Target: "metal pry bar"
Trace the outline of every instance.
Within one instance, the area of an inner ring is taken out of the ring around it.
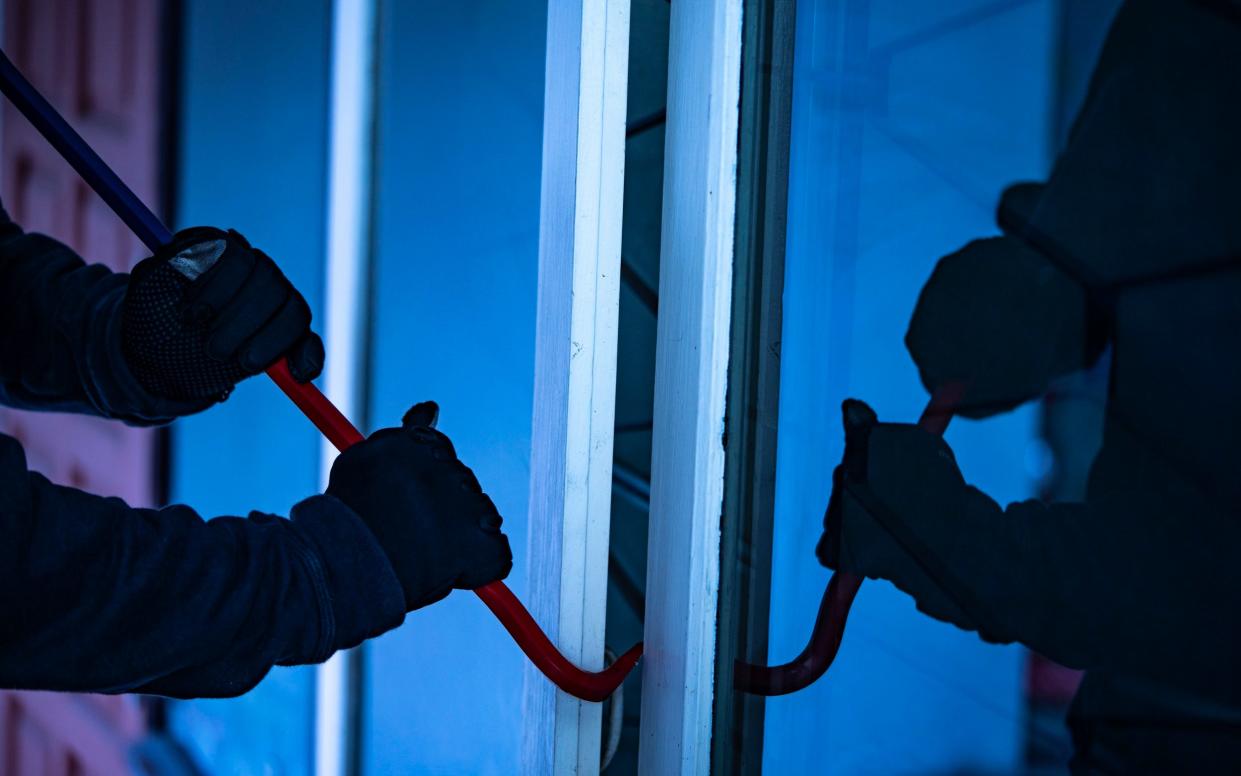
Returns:
[[[172,233],[26,79],[4,53],[0,50],[0,90],[151,251],[156,251],[172,239]],[[558,651],[524,606],[502,581],[495,581],[474,591],[495,615],[533,663],[563,691],[584,700],[601,702],[616,690],[641,657],[642,643],[635,645],[613,664],[601,672],[588,672],[574,665]],[[312,383],[298,383],[291,375],[283,359],[267,369],[267,374],[329,440],[341,451],[364,439],[362,435]]]
[[[863,581],[862,577],[848,572],[838,571],[832,576],[822,597],[809,643],[794,660],[778,666],[760,666],[737,660],[734,666],[734,688],[741,692],[766,696],[784,695],[802,690],[817,681],[831,666],[839,650],[850,609]],[[936,392],[922,413],[917,425],[925,431],[941,436],[946,430],[963,393],[963,385],[953,383]]]

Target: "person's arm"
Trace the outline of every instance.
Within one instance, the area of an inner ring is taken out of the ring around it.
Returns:
[[[180,232],[165,249],[140,263],[130,275],[86,262],[67,246],[45,235],[24,232],[0,207],[0,404],[28,409],[90,413],[138,425],[157,424],[204,409],[227,396],[236,384],[287,355],[295,377],[304,381],[317,377],[323,362],[322,343],[310,330],[311,310],[271,259],[235,233],[201,227]]]
[[[220,517],[206,522],[188,506],[135,510],[116,498],[103,498],[51,484],[39,474],[28,472],[20,444],[0,434],[0,688],[151,693],[185,698],[235,696],[254,686],[272,666],[316,662],[398,625],[406,612],[440,601],[454,589],[473,589],[508,575],[513,560],[497,509],[445,435],[432,429],[438,409],[425,402],[408,412],[402,427],[379,430],[337,457],[326,494],[301,501],[287,519],[253,512],[248,518]]]
[[[103,692],[146,692],[178,697],[218,697],[239,695],[255,685],[273,665],[316,662],[401,623],[406,609],[401,586],[376,538],[350,509],[332,496],[316,496],[293,507],[291,520],[253,512],[248,518],[222,517],[206,522],[186,505],[157,510],[135,509],[115,498],[103,498],[53,484],[37,473],[27,472],[21,447],[9,437],[0,437],[0,685],[6,688]]]
[[[135,423],[158,423],[205,406],[203,402],[190,403],[165,401],[144,391],[127,366],[121,350],[120,313],[129,277],[99,265],[88,265],[67,246],[45,235],[25,233],[0,207],[0,403],[18,408],[86,413],[117,417]]]

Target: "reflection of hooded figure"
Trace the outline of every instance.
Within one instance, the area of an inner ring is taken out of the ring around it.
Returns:
[[[1077,772],[1241,772],[1241,3],[1129,0],[1114,23],[1069,142],[1047,183],[1010,187],[998,208],[1003,237],[974,242],[941,261],[919,298],[906,341],[928,389],[964,385],[959,414],[978,419],[1039,396],[1053,378],[1095,362],[1110,346],[1111,378],[1103,446],[1093,466],[1085,503],[1021,502],[1004,508],[964,482],[946,443],[909,425],[880,424],[863,404],[846,411],[847,447],[818,553],[826,565],[892,581],[915,597],[921,609],[995,641],[1018,641],[1086,675],[1070,716]]]

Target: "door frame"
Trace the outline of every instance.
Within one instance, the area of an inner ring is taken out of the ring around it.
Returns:
[[[729,356],[742,47],[742,0],[720,0],[711,3],[673,2],[670,23],[668,93],[653,432],[651,495],[639,772],[705,774],[710,770],[725,455],[724,428]]]
[[[609,535],[610,531],[629,44],[630,0],[550,0],[548,9],[535,362],[528,539],[529,608],[564,655],[587,670],[601,670],[604,662]],[[522,773],[591,773],[600,770],[602,704],[580,701],[557,689],[530,664],[526,667],[523,715]]]

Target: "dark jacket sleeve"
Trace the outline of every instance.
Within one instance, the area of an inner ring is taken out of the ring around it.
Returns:
[[[113,272],[103,265],[88,265],[68,247],[45,235],[24,233],[0,207],[0,403],[19,408],[96,414],[138,425],[156,424],[205,408],[209,403],[171,402],[148,394],[130,373],[121,350],[120,311],[129,275]]]
[[[402,589],[376,540],[356,515],[332,496],[315,496],[293,507],[291,520],[253,512],[248,518],[222,517],[206,521],[185,505],[156,510],[131,508],[116,498],[103,498],[52,484],[40,475],[27,471],[21,446],[0,435],[0,685],[6,688],[104,692],[144,692],[179,697],[228,697],[247,692],[274,666],[319,662],[333,653],[398,625],[405,615]]]
[[[1169,491],[1169,482],[1153,480],[1146,489],[1134,487],[1082,503],[1017,502],[1004,507],[964,480],[946,442],[913,426],[883,423],[870,434],[867,482],[847,485],[839,567],[867,576],[886,579],[914,597],[920,610],[997,642],[1020,642],[1063,665],[1086,669],[1106,668],[1183,681],[1181,674],[1209,668],[1216,681],[1221,677],[1222,644],[1234,649],[1241,631],[1234,614],[1241,603],[1241,574],[1233,557],[1240,532],[1232,515],[1211,516],[1205,503],[1159,495]]]

